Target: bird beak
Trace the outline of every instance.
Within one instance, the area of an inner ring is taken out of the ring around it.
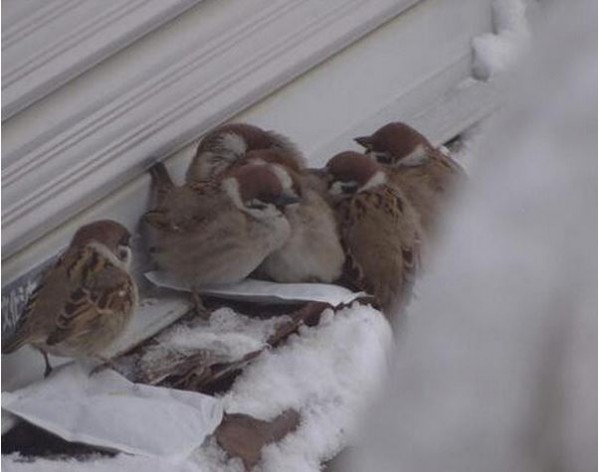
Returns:
[[[280,196],[273,202],[276,207],[281,210],[282,209],[286,206],[300,202],[300,198],[296,195],[287,193],[285,193]]]
[[[371,144],[371,140],[372,142],[371,136],[362,136],[364,137],[360,137],[354,138],[354,141],[358,143],[361,146],[365,148],[368,148]]]

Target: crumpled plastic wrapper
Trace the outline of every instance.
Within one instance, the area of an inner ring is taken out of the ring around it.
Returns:
[[[369,296],[364,292],[353,292],[343,287],[333,284],[311,283],[279,283],[248,278],[236,284],[218,285],[203,287],[199,289],[199,293],[226,299],[262,303],[291,304],[306,301],[323,302],[335,307],[342,304],[349,304],[358,298]],[[147,279],[157,286],[180,291],[190,291],[190,287],[160,271],[151,271],[144,274]]]
[[[106,369],[90,376],[89,368],[73,363],[55,370],[49,378],[13,392],[2,392],[2,409],[19,417],[66,440],[138,455],[183,460],[213,432],[222,420],[223,412],[220,400],[210,396],[198,393],[132,383],[113,370]]]

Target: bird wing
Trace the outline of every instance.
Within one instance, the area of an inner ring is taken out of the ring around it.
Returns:
[[[403,192],[394,186],[390,185],[385,190],[389,200],[393,202],[388,211],[392,213],[395,224],[400,234],[401,248],[403,256],[403,260],[404,272],[407,276],[414,277],[422,268],[421,264],[422,260],[423,242],[424,234],[421,226],[419,214],[414,208]]]
[[[92,245],[88,245],[83,248],[71,259],[72,263],[66,267],[66,275],[68,279],[69,291],[68,296],[62,308],[55,321],[55,328],[49,335],[46,341],[47,345],[54,345],[68,338],[84,336],[92,332],[110,317],[132,311],[135,304],[136,290],[134,283],[128,273],[118,267],[96,248]]]
[[[223,200],[220,196],[220,189],[215,182],[202,182],[176,188],[168,195],[161,205],[145,213],[142,217],[145,223],[162,232],[185,232],[196,229],[215,217],[220,212],[223,205]]]
[[[347,258],[345,271],[358,287],[377,296],[383,305],[390,305],[395,297],[409,289],[413,283],[419,267],[421,238],[419,228],[415,224],[418,220],[414,218],[413,211],[400,192],[388,186],[385,190],[360,194],[350,201],[346,211],[345,220],[341,224],[343,240]]]

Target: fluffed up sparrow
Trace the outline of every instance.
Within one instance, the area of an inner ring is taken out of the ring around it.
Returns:
[[[355,138],[356,142],[365,148],[365,153],[386,169],[392,182],[399,187],[410,201],[421,217],[421,222],[426,233],[430,238],[435,236],[444,205],[451,197],[453,192],[465,177],[465,173],[457,163],[437,149],[432,146],[425,136],[406,124],[399,122],[392,122],[380,128],[372,135]]]
[[[154,185],[157,191],[155,208],[145,214],[142,220],[147,224],[150,252],[159,269],[173,276],[192,290],[198,308],[202,309],[197,292],[198,287],[239,282],[253,272],[267,256],[281,247],[290,236],[290,225],[283,212],[286,206],[298,202],[299,198],[293,188],[291,179],[269,165],[263,166],[248,165],[237,168],[214,181],[174,186],[162,164],[157,164],[151,169]]]
[[[305,179],[306,175],[302,169],[296,170],[290,165],[288,156],[283,151],[269,150],[250,151],[245,158],[249,164],[271,163],[279,172],[285,172],[291,179],[300,199],[299,203],[285,207],[284,213],[291,225],[291,235],[283,247],[269,255],[259,267],[258,274],[278,282],[287,283],[315,282],[332,283],[341,276],[345,256],[341,244],[334,214],[327,202],[311,186]]]
[[[100,358],[100,352],[114,342],[125,329],[134,314],[138,299],[136,283],[128,272],[131,261],[130,232],[119,223],[109,220],[100,220],[81,227],[75,234],[69,246],[54,265],[45,272],[39,285],[30,296],[16,330],[12,336],[2,343],[2,354],[11,353],[27,343],[40,350],[46,360],[46,376],[52,371],[46,354],[76,358]]]
[[[366,156],[355,152],[348,151],[335,155],[326,165],[330,181],[329,189],[338,221],[343,245],[347,256],[345,274],[357,288],[367,291],[375,297],[378,304],[389,317],[399,312],[407,301],[419,267],[422,232],[418,216],[403,193],[388,181],[386,174],[377,163]]]

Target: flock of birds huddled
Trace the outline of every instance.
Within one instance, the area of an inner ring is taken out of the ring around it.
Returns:
[[[285,283],[336,283],[371,294],[374,304],[390,317],[403,309],[422,264],[424,250],[434,237],[443,205],[464,176],[462,169],[448,156],[432,146],[423,135],[406,124],[395,122],[384,126],[371,135],[354,139],[366,152],[344,151],[332,157],[323,169],[309,169],[302,153],[287,137],[245,123],[225,124],[204,136],[188,169],[183,186],[174,183],[162,162],[152,166],[152,207],[141,219],[149,256],[158,269],[191,289],[197,312],[205,313],[199,294],[200,288],[213,284],[237,283],[249,276]],[[122,333],[135,312],[138,298],[136,283],[129,271],[132,255],[129,230],[117,222],[103,219],[81,227],[54,266],[48,269],[28,301],[15,332],[2,343],[2,353],[10,353],[28,343],[42,352],[46,363],[46,376],[51,370],[47,354],[77,358],[100,358],[100,353]]]

